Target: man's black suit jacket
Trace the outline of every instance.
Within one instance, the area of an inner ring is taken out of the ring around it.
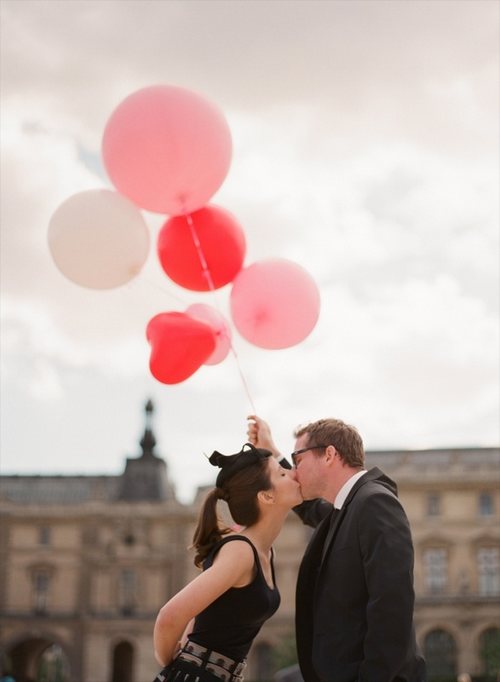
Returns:
[[[340,511],[323,500],[306,502],[295,509],[304,522],[317,527],[306,550],[299,572],[296,599],[296,631],[299,662],[305,682],[426,682],[425,662],[417,650],[413,622],[414,593],[413,582],[413,545],[407,517],[397,497],[397,486],[378,469],[374,468],[357,480]]]

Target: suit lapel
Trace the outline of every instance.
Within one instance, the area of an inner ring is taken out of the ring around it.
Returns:
[[[332,510],[332,514],[330,514],[322,520],[316,529],[307,547],[303,557],[300,569],[304,573],[309,572],[310,567],[319,566],[320,559],[326,536],[329,530],[332,519],[336,515],[335,510]]]
[[[359,489],[367,482],[379,477],[382,473],[378,468],[373,468],[360,478],[358,479],[349,493],[342,507],[342,509],[333,514],[330,523],[330,527],[323,546],[321,561],[322,564],[332,544],[340,526],[347,512],[348,506]]]

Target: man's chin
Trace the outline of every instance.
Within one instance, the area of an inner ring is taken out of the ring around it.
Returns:
[[[315,495],[308,494],[306,490],[305,492],[302,488],[301,490],[301,494],[303,501],[307,501],[315,499],[317,499],[317,496]]]

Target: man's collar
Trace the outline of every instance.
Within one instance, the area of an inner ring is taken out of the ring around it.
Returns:
[[[367,473],[366,468],[352,475],[345,483],[340,490],[335,498],[334,503],[334,508],[340,510],[345,502],[350,492],[357,480]]]

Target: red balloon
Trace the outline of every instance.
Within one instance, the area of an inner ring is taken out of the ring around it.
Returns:
[[[233,280],[242,268],[246,247],[245,238],[242,228],[231,214],[224,209],[214,205],[209,205],[187,216],[177,216],[166,221],[159,233],[157,246],[158,256],[163,269],[169,278],[184,288],[196,291],[205,291],[222,287]]]
[[[215,335],[210,326],[181,312],[168,312],[158,314],[149,321],[146,332],[147,339],[151,346],[150,365],[150,371],[157,380],[166,384],[174,384],[182,382],[189,377],[208,359],[215,349],[216,344]]]

